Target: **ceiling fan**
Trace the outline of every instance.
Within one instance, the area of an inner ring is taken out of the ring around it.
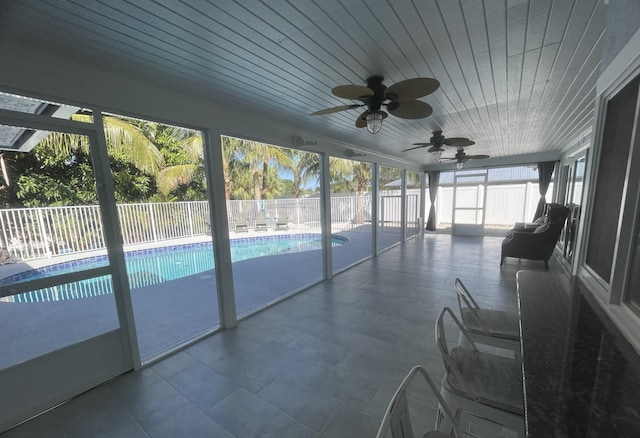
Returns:
[[[467,155],[464,151],[463,147],[459,147],[454,157],[441,158],[440,161],[455,161],[457,169],[463,169],[464,165],[468,160],[483,159],[489,158],[489,155]]]
[[[356,127],[361,128],[366,127],[370,133],[375,134],[380,130],[383,120],[389,115],[380,109],[385,105],[388,112],[397,117],[407,119],[418,119],[428,117],[433,111],[431,106],[426,103],[415,99],[431,94],[439,88],[439,82],[431,78],[415,78],[402,81],[387,87],[383,83],[383,76],[373,76],[367,79],[367,86],[349,84],[335,87],[331,91],[336,97],[360,101],[360,103],[349,104],[317,111],[310,115],[323,115],[366,106],[367,108],[356,120]]]
[[[429,147],[428,152],[432,153],[435,160],[440,161],[442,152],[444,151],[443,146],[449,146],[461,148],[475,144],[475,142],[467,138],[459,137],[445,138],[442,134],[442,130],[433,131],[433,134],[428,143],[413,143],[414,147],[403,150],[402,152],[405,152],[425,147]]]

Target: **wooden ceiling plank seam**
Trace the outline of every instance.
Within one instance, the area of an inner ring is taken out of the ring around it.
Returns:
[[[524,21],[524,26],[522,30],[522,55],[520,58],[521,65],[519,70],[517,92],[517,102],[515,105],[515,111],[514,136],[513,138],[514,142],[520,150],[528,150],[527,146],[521,142],[521,138],[519,130],[519,126],[523,121],[524,115],[521,118],[520,111],[523,93],[523,82],[526,75],[526,67],[527,53],[526,48],[529,35],[529,26],[531,19],[531,2],[527,2],[523,6],[526,10]]]
[[[312,85],[321,79],[320,75],[325,75],[327,80],[332,76],[327,72],[321,72],[318,68],[313,72],[304,70],[299,66],[306,66],[308,62],[284,47],[274,44],[274,47],[281,49],[286,53],[278,55],[272,49],[257,45],[249,38],[243,37],[243,44],[239,47],[233,40],[218,33],[215,35],[235,46],[233,47],[239,52],[230,50],[218,44],[214,45],[232,55],[240,57],[240,53],[247,52],[269,64],[273,67],[273,71],[284,71],[289,75],[286,79],[287,82],[296,82],[295,77],[302,81],[304,86],[300,86],[301,89],[313,89]],[[214,35],[209,27],[189,17],[183,16],[185,20],[191,21],[205,32]],[[229,30],[233,30],[222,20],[218,20],[214,17],[207,17]],[[274,57],[278,58],[279,62],[262,55],[261,52],[272,54]],[[298,72],[297,76],[286,69],[282,69],[282,65],[290,65],[292,71]],[[293,62],[285,56],[288,54],[296,58],[300,62]],[[266,34],[257,32],[255,40],[259,40],[258,35],[267,38]],[[255,46],[256,50],[249,52],[247,49],[247,45]],[[186,5],[195,13],[198,17],[197,10],[192,5]],[[264,66],[255,65],[258,70]],[[225,15],[230,20],[236,20],[233,17],[229,17]],[[214,44],[205,39],[205,43]],[[331,69],[336,73],[341,74],[337,70]],[[220,14],[224,14],[223,10]],[[324,97],[318,95],[319,98]]]
[[[584,44],[584,40],[582,37],[572,54],[572,59],[584,59],[583,63],[579,66],[573,63],[569,63],[559,82],[554,93],[548,102],[558,102],[558,105],[554,105],[553,113],[549,115],[550,120],[555,120],[555,116],[560,108],[561,104],[567,96],[573,96],[573,86],[578,83],[587,62],[595,60],[599,64],[601,45],[604,35],[604,31],[597,36],[595,44],[588,43]],[[589,53],[586,58],[581,58],[577,56],[580,50],[587,50]],[[592,76],[592,69],[587,68],[589,75],[595,84],[597,78]],[[571,67],[577,69],[577,73],[568,73]],[[558,90],[563,89],[562,95],[557,98]],[[565,85],[565,80],[570,81]],[[596,65],[595,69],[599,68]],[[563,88],[560,88],[561,84]]]
[[[581,73],[572,84],[572,89],[575,85],[578,88],[572,93],[568,93],[563,96],[563,100],[571,95],[571,98],[564,106],[561,101],[557,108],[563,107],[563,111],[558,115],[556,110],[550,117],[550,120],[554,122],[550,126],[549,132],[558,132],[555,128],[560,122],[566,118],[567,111],[571,112],[577,107],[581,105],[586,99],[590,100],[590,104],[594,104],[595,95],[591,96],[590,94],[596,84],[600,71],[600,60],[596,58],[594,67],[589,71],[582,68]],[[586,78],[582,77],[586,75]]]
[[[416,38],[412,37],[414,42],[422,33],[424,44],[415,43],[421,58],[427,68],[431,73],[432,77],[438,79],[440,83],[440,88],[433,95],[429,96],[428,101],[434,109],[434,114],[439,112],[443,114],[454,113],[457,107],[462,106],[462,102],[456,103],[455,98],[447,90],[454,89],[452,82],[447,80],[446,72],[443,65],[427,61],[425,54],[425,49],[428,53],[431,47],[431,52],[435,51],[433,42],[427,30],[427,26],[419,15],[419,13],[406,15],[408,8],[404,8],[397,14],[404,14],[403,21],[408,18],[413,21],[417,21],[413,26],[413,33],[418,35]],[[442,123],[434,125],[432,123],[431,130],[443,129]],[[417,12],[416,5],[412,2],[413,8]],[[445,99],[439,99],[440,95]],[[431,120],[435,120],[432,115]]]
[[[178,68],[183,68],[185,69],[182,74],[186,76],[192,75],[192,70],[187,68],[180,62],[175,62],[174,65]],[[74,26],[69,26],[69,32],[75,32],[79,27],[76,22]],[[151,63],[156,63],[156,57],[153,56],[147,60]],[[247,94],[247,98],[252,97],[255,101],[255,93]],[[98,46],[105,44],[105,40],[98,40]],[[232,76],[228,76],[230,80],[237,80],[236,75]],[[243,90],[245,88],[235,85],[235,89]],[[140,50],[136,57],[142,56],[141,53],[147,53]],[[158,64],[159,68],[166,66],[163,64]],[[284,109],[286,109],[286,106],[280,106]],[[269,95],[265,95],[265,97],[272,97]],[[73,48],[73,45],[69,45],[70,48]],[[244,86],[244,83],[238,84]],[[64,20],[63,17],[59,19]],[[118,48],[121,46],[117,46]]]
[[[439,3],[438,6],[444,26],[446,30],[446,35],[453,50],[453,55],[462,79],[461,83],[465,86],[472,104],[470,110],[471,113],[474,108],[477,117],[471,117],[474,122],[473,130],[479,130],[482,126],[482,116],[479,109],[478,97],[474,96],[473,86],[469,84],[469,78],[463,65],[460,58],[463,56],[471,56],[475,61],[470,44],[467,47],[462,41],[458,47],[455,42],[450,30],[452,27],[447,22],[446,17],[452,14],[443,14]],[[451,9],[455,8],[458,13],[455,17],[459,17],[459,21],[463,22],[460,26],[466,28],[465,18],[459,1],[446,3]],[[468,53],[460,53],[464,49],[468,49]],[[478,79],[477,87],[482,88]],[[468,43],[468,31],[466,34],[466,40]],[[486,103],[483,95],[481,100]],[[476,78],[479,78],[476,71]],[[461,37],[459,40],[465,41]]]
[[[576,21],[576,11],[580,14],[585,14],[585,9],[579,9],[573,8],[566,24],[565,37],[563,37],[557,56],[550,74],[548,83],[554,84],[556,88],[545,87],[540,103],[553,101],[559,89],[558,86],[564,79],[567,75],[568,70],[571,68],[571,62],[575,55],[577,46],[588,28],[588,24],[593,16],[593,14],[597,9],[597,0],[596,3],[588,15],[584,23]],[[572,24],[578,29],[582,29],[581,36],[577,38],[569,37]],[[547,93],[553,93],[548,98]],[[570,55],[563,52],[570,51]],[[559,75],[558,79],[555,78]]]
[[[504,155],[507,145],[507,138],[505,126],[505,121],[506,117],[501,116],[499,96],[499,90],[500,80],[498,77],[498,72],[505,74],[502,84],[506,88],[506,57],[504,62],[498,62],[499,58],[495,58],[494,53],[499,51],[498,42],[502,41],[505,47],[504,52],[506,55],[506,31],[503,35],[504,39],[494,38],[491,37],[492,32],[499,27],[491,25],[489,19],[501,18],[503,23],[506,23],[506,6],[504,2],[495,2],[488,4],[482,1],[483,7],[483,16],[485,23],[485,29],[489,52],[489,60],[494,93],[495,95],[495,105],[500,135],[500,143],[498,146],[499,154]],[[499,64],[504,64],[505,68],[499,68]]]
[[[292,60],[283,55],[280,62],[273,64],[275,70],[282,70],[282,65],[290,65],[292,70],[303,72],[305,76],[310,79],[306,81],[313,89],[312,84],[322,80],[329,81],[338,76],[347,78],[353,76],[353,70],[343,62],[339,62],[340,69],[333,65],[333,61],[338,59],[319,45],[302,34],[303,41],[319,49],[320,53],[314,53],[303,46],[302,42],[289,40],[285,38],[279,42],[271,41],[273,46],[283,50],[296,59]],[[255,9],[261,5],[257,4],[253,9],[246,9],[247,14],[251,14],[252,18],[259,20],[274,29],[283,23],[293,26],[293,24],[287,23],[283,17],[277,16],[276,12],[266,6],[267,11],[260,10],[260,17]],[[232,21],[236,22],[236,18],[225,16],[229,20],[221,20],[211,16],[206,17],[218,23],[232,36],[237,36],[237,30],[224,21]],[[192,5],[188,5],[192,12],[194,21],[201,20],[197,10]],[[260,36],[267,38],[266,34],[251,29],[246,31],[257,35],[255,39],[260,40]],[[257,46],[257,52],[263,51],[266,57],[269,53],[275,53],[269,48]],[[291,43],[300,51],[293,51],[291,47],[285,47],[285,40]],[[243,42],[254,45],[251,39],[243,37]],[[301,70],[300,66],[309,66],[309,71]],[[227,41],[233,44],[233,40],[229,37],[225,37]],[[202,22],[201,27],[206,29],[207,25]],[[269,21],[263,18],[269,15]],[[225,15],[224,11],[220,11],[221,15]],[[306,55],[312,59],[305,59]],[[277,25],[273,22],[277,20]]]
[[[530,114],[531,103],[533,100],[533,95],[539,76],[540,69],[542,61],[544,42],[544,37],[546,33],[552,6],[551,2],[547,2],[546,14],[541,6],[542,2],[536,2],[537,9],[535,6],[529,9],[529,15],[533,21],[534,17],[544,22],[542,29],[535,22],[532,26],[528,26],[528,30],[532,30],[532,33],[537,33],[540,37],[535,39],[533,46],[539,50],[533,76],[531,80],[531,85],[529,88],[529,94],[527,98],[527,107],[525,111],[526,116],[523,121],[523,126],[519,131],[521,144],[529,144],[529,138],[525,127],[531,119]],[[527,49],[530,39],[527,31],[527,38],[525,44],[525,53],[531,53]],[[545,77],[540,80],[544,83],[547,78]],[[534,126],[530,122],[529,127]],[[537,126],[537,129],[541,129],[541,126]],[[532,47],[530,50],[534,50]]]
[[[394,45],[393,52],[399,53],[399,62],[395,61],[398,72],[403,72],[402,77],[397,77],[392,81],[396,82],[414,77],[420,77],[420,73],[417,68],[412,59],[405,51],[411,47],[417,47],[411,36],[410,31],[404,26],[392,4],[386,0],[368,0],[365,4],[376,18],[381,29],[383,29],[386,36],[385,40]],[[406,73],[406,68],[410,68],[413,73],[409,74]]]
[[[549,22],[549,14],[551,10],[552,0],[536,0],[530,2],[528,20],[527,33],[525,51],[529,51],[534,49],[541,48],[544,44],[544,40],[547,30]]]
[[[538,133],[541,127],[537,119],[538,109],[542,95],[547,84],[547,80],[560,45],[556,43],[555,44],[543,46],[541,50],[540,62],[536,72],[536,78],[527,110],[528,115],[524,129],[525,141],[527,143],[532,142],[531,137]]]
[[[370,13],[366,15],[373,21],[368,22],[363,25],[363,29],[367,29],[367,33],[370,33],[369,29],[379,29],[383,34],[376,37],[370,36],[376,40],[382,49],[390,54],[390,58],[393,63],[396,70],[403,73],[401,77],[395,78],[393,82],[419,76],[418,72],[414,65],[404,52],[388,28],[384,20],[381,20],[381,17],[375,13],[374,9],[369,1],[365,1],[362,6]],[[394,14],[388,13],[383,15],[385,19],[390,19],[396,16]],[[384,0],[380,7],[389,5]],[[410,69],[411,73],[406,73],[407,69]]]
[[[188,58],[176,53],[166,50],[166,47],[155,45],[148,41],[138,40],[145,48],[156,48],[155,52],[147,50],[146,52],[159,58],[171,62],[176,65],[193,65],[201,67],[205,71],[210,71],[212,67],[197,62],[196,59],[202,60],[205,62],[214,63],[209,59],[205,59],[194,53],[195,58]],[[106,33],[112,35],[117,38],[112,38],[113,41],[120,41],[116,39],[122,37],[122,33],[117,30],[118,22],[114,20],[115,26],[111,27],[94,21],[92,26],[99,26],[105,29]],[[131,41],[122,40],[119,47],[121,50],[123,45],[128,43],[134,50],[142,51],[140,47],[131,44]],[[257,82],[254,77],[245,76],[249,80],[243,85],[250,87]],[[181,60],[181,62],[171,61],[170,56]],[[235,64],[242,69],[246,69],[246,66]],[[136,40],[136,37],[129,35],[130,39]],[[158,41],[158,38],[153,38],[152,41]],[[271,80],[271,78],[264,77],[265,80]],[[136,28],[130,27],[135,33]],[[87,29],[90,33],[92,29]],[[243,76],[240,72],[238,75]],[[230,60],[229,63],[233,64]]]
[[[526,52],[524,54],[523,68],[521,78],[521,85],[520,94],[518,102],[518,113],[521,117],[518,117],[518,125],[517,132],[519,144],[527,145],[524,134],[524,126],[526,125],[528,117],[525,116],[528,114],[527,110],[531,102],[536,76],[537,69],[540,63],[540,59],[542,52],[541,48],[537,48]]]
[[[403,7],[402,10],[404,18],[396,6],[395,8],[393,3],[389,3],[389,6],[396,20],[402,28],[406,37],[411,43],[411,45],[415,50],[426,69],[426,72],[430,77],[435,78],[434,73],[422,50],[420,45],[414,36],[417,33],[415,28],[413,32],[408,28],[412,27],[407,25],[407,18],[412,18],[419,21],[419,17],[415,14],[410,13],[407,17],[408,7]],[[417,67],[413,67],[418,77],[422,77]],[[415,5],[412,0],[409,2],[413,8],[415,12]],[[405,58],[410,58],[406,55],[405,53]]]
[[[281,65],[289,61],[285,55],[296,56],[280,46],[275,46],[281,48],[283,53],[277,53],[270,48],[255,44],[253,42],[261,38],[247,38],[243,36],[243,43],[255,45],[256,50],[246,53],[251,53],[255,56],[263,59],[274,67],[270,72],[275,75],[275,71],[280,71],[288,76],[277,75],[290,84],[299,83],[299,88],[309,89],[311,95],[313,88],[309,86],[318,81],[318,73],[321,75],[325,73],[316,71],[316,76],[314,76],[308,71],[303,70],[301,67],[307,64],[289,62],[291,69],[281,70]],[[215,35],[210,27],[203,25],[176,11],[171,10],[171,20],[167,20],[178,29],[186,33],[202,43],[198,44],[185,38],[182,38],[187,44],[198,47],[205,51],[210,56],[217,56],[215,50],[205,50],[203,46],[217,47],[210,40],[203,37],[205,33]],[[246,46],[228,39],[229,44],[233,44],[239,51],[246,50]],[[261,55],[261,51],[272,54],[275,60],[268,59]],[[193,27],[199,28],[202,32],[189,31],[189,24]],[[135,6],[142,9],[144,4],[137,0]],[[146,11],[153,16],[153,12],[147,8]],[[239,52],[233,51],[234,55],[238,56]],[[269,38],[263,34],[258,34],[265,38]],[[182,23],[177,27],[176,22]]]
[[[570,127],[570,128],[563,131],[561,136],[553,137],[549,137],[549,149],[554,149],[566,148],[568,143],[575,142],[577,138],[581,136],[590,129],[590,119],[592,119],[595,110],[594,107],[590,105],[586,105],[578,111],[571,121],[576,124]],[[595,94],[595,88],[594,90],[594,96]]]
[[[300,94],[300,89],[307,91],[306,90],[311,87],[301,87],[293,88],[289,87],[285,92],[281,91],[281,94],[288,95],[295,97]],[[255,78],[241,73],[235,73],[239,76],[245,76],[248,80],[243,84],[243,88],[251,85],[257,82]],[[273,78],[265,75],[262,76],[265,82],[261,83],[264,87],[268,87],[273,82]],[[307,94],[307,100],[310,102],[316,100],[319,105],[321,101],[316,99],[321,97],[308,94],[304,91],[303,94]],[[248,71],[252,71],[252,69],[247,69],[246,66],[236,64],[238,68],[232,70],[237,72],[245,70]],[[283,78],[285,84],[292,84],[296,76],[291,76],[287,78]],[[255,71],[261,72],[266,70],[256,65]],[[211,70],[210,66],[201,65],[205,70]],[[229,51],[229,53],[235,56],[233,52]],[[227,59],[230,64],[234,63]],[[226,66],[225,70],[229,68]],[[217,59],[223,59],[222,57]],[[204,59],[206,58],[198,57]]]
[[[540,109],[545,107],[543,104],[548,88],[549,90],[550,79],[556,70],[559,63],[562,46],[564,45],[566,40],[565,37],[568,33],[569,29],[570,19],[576,6],[576,2],[574,1],[564,22],[562,37],[560,40],[560,46],[556,52],[547,77],[544,83],[543,89],[534,111],[529,113],[529,119],[537,120]],[[527,136],[535,136],[536,131],[533,126]],[[547,36],[552,28],[548,27],[544,42],[546,46],[547,40]],[[553,5],[557,3],[555,1],[552,5],[552,10],[550,13],[550,19],[553,15]],[[537,129],[538,133],[544,127],[540,125]]]
[[[349,13],[340,14],[336,17],[331,16],[325,8],[329,6],[326,1],[318,3],[314,2],[318,8],[322,10],[326,17],[331,18],[336,27],[339,28],[343,39],[348,39],[354,47],[356,47],[367,59],[386,58],[387,62],[381,61],[382,64],[393,64],[391,60],[386,54],[378,52],[374,53],[370,50],[367,50],[358,40],[355,36],[354,28],[359,28],[360,26]],[[370,66],[361,63],[362,67],[358,77],[362,82],[373,73]],[[386,78],[399,77],[401,76],[400,70],[393,72],[387,67],[383,74]],[[351,21],[351,27],[347,30],[347,20]],[[335,2],[344,10],[345,8],[339,2]],[[345,49],[349,54],[353,53]]]
[[[438,33],[438,29],[433,30],[434,26],[428,24],[425,18],[425,14],[420,9],[416,7],[416,10],[424,26],[424,30],[427,34],[434,50],[439,60],[443,71],[454,94],[453,98],[450,97],[453,109],[458,114],[468,114],[470,119],[471,119],[469,108],[467,106],[464,99],[461,95],[458,87],[455,86],[456,82],[453,78],[450,70],[441,49],[440,50],[433,37],[434,33],[439,35],[444,33],[442,29]],[[462,119],[467,127],[466,130],[469,130],[469,126],[473,125],[473,120]],[[455,100],[459,101],[461,105],[456,105]],[[446,83],[441,76],[439,80]],[[445,92],[445,88],[441,86],[442,92]],[[435,24],[442,23],[442,22],[438,20]],[[462,111],[457,107],[462,106]]]
[[[362,70],[367,68],[355,57],[352,52],[344,48],[336,39],[332,34],[325,29],[317,25],[317,20],[316,20],[300,9],[296,3],[286,3],[289,5],[288,9],[289,13],[294,11],[299,15],[296,17],[285,17],[280,10],[275,10],[275,2],[269,2],[268,6],[265,2],[264,6],[271,9],[272,13],[277,15],[307,37],[307,41],[316,42],[317,46],[333,57],[338,62],[344,65],[350,72],[350,77],[359,73],[353,68],[358,65]],[[320,33],[314,33],[313,36],[308,33],[303,31],[304,26],[297,23],[306,23],[308,28],[314,27]],[[349,61],[342,61],[339,55],[339,52],[349,59]],[[322,40],[319,36],[323,36]],[[323,10],[319,7],[318,10]]]
[[[493,88],[485,93],[484,82],[481,77],[481,74],[478,68],[479,62],[476,52],[481,52],[482,48],[475,49],[473,42],[474,40],[479,46],[482,36],[487,36],[486,28],[483,27],[481,31],[478,33],[477,38],[472,38],[468,23],[468,14],[466,14],[464,8],[461,3],[460,8],[464,22],[465,31],[471,50],[471,54],[475,68],[476,75],[478,80],[478,84],[482,95],[483,106],[487,114],[487,120],[492,132],[492,137],[496,138],[496,128],[494,122],[494,118],[489,108],[493,108],[497,110],[497,106],[493,105],[492,106],[485,95],[496,92]],[[483,3],[480,3],[482,14],[471,14],[471,16],[477,17],[479,16],[484,26],[486,26],[486,21],[484,15],[485,9]],[[485,53],[489,59],[488,41],[484,40],[483,39],[482,44],[487,44]],[[483,122],[482,125],[487,126],[487,122]],[[469,4],[478,5],[475,2]],[[493,83],[490,81],[488,87]]]
[[[350,27],[347,33],[354,41],[360,39],[360,36],[364,36],[364,40],[368,42],[369,48],[362,48],[367,54],[369,63],[366,67],[366,71],[368,75],[378,74],[391,81],[395,78],[405,79],[406,75],[401,72],[396,61],[386,52],[380,41],[381,39],[375,37],[370,29],[374,26],[370,24],[366,25],[354,15],[353,10],[364,10],[364,8],[356,7],[353,4],[349,7],[345,6],[343,0],[337,0],[345,12],[340,19],[350,21]],[[371,11],[367,9],[368,16],[371,16]],[[358,43],[362,46],[364,44]]]
[[[412,35],[409,31],[405,24],[408,19],[410,23],[416,20],[422,25],[422,31],[424,31],[428,40],[431,41],[431,37],[427,31],[426,26],[417,12],[415,5],[412,0],[413,11],[409,11],[408,6],[399,11],[394,8],[394,12],[397,16],[399,21],[405,26],[405,30],[419,54],[427,69],[431,75],[441,81],[440,94],[443,95],[450,106],[451,110],[455,110],[455,106],[446,90],[447,84],[442,81],[443,78],[433,74],[434,70],[430,65],[425,56],[421,46]],[[433,131],[438,129],[443,129],[443,124],[441,123],[435,127],[430,129]],[[434,113],[436,113],[436,108],[441,105],[432,105],[434,108]],[[416,25],[413,29],[418,29],[420,27]],[[467,122],[461,119],[462,124]],[[444,109],[444,104],[440,106]],[[431,102],[433,100],[427,99]],[[415,30],[414,33],[418,33]],[[404,17],[401,16],[402,13]]]
[[[566,147],[566,141],[576,141],[577,133],[584,132],[587,128],[582,123],[586,117],[592,116],[593,110],[593,106],[589,103],[581,108],[576,108],[574,116],[567,120],[567,125],[561,132],[561,134],[556,137],[552,137],[553,141],[550,146],[554,148],[562,148]]]

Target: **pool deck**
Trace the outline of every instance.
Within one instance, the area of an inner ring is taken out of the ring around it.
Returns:
[[[118,328],[113,294],[91,298],[39,303],[16,303],[0,302],[0,329],[3,334],[3,353],[0,357],[0,370],[37,356]],[[132,290],[132,300],[141,356],[147,358],[159,354],[215,328],[219,323],[219,318],[215,269],[201,273]],[[298,253],[255,258],[233,263],[233,273],[237,314],[243,316],[322,280],[322,251],[315,250]],[[333,272],[338,272],[371,256],[371,233],[354,230],[334,233],[350,238],[348,244],[332,248]],[[7,276],[5,268],[10,268],[13,273],[35,268],[39,264],[30,262],[2,266],[2,276]],[[379,233],[381,249],[399,242],[399,233]],[[232,237],[259,237],[284,233],[250,231]],[[55,257],[55,263],[77,258],[79,254]],[[209,235],[205,238],[180,240],[180,243],[192,243],[211,239]],[[156,246],[167,246],[166,241]],[[146,244],[144,248],[154,247]]]

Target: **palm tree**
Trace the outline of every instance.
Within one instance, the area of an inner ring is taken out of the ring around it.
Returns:
[[[243,167],[242,156],[247,153],[251,146],[251,142],[249,141],[234,137],[222,136],[223,174],[224,172],[225,190],[225,196],[226,200],[230,200],[232,196],[237,199],[239,198],[233,194],[243,187],[238,184],[239,174],[237,178],[232,178],[233,174],[238,168]],[[244,195],[241,195],[240,199],[244,199]],[[244,192],[243,188],[240,192]]]
[[[159,173],[157,177],[157,184],[158,190],[167,200],[170,193],[180,186],[190,184],[194,179],[197,173],[202,166],[204,152],[202,138],[199,132],[188,130],[180,128],[170,127],[163,134],[164,140],[161,141],[168,143],[178,142],[181,150],[186,156],[188,162],[176,164],[163,168]]]
[[[250,165],[250,171],[252,176],[254,199],[257,201],[265,198],[269,192],[269,169],[270,165],[275,165],[276,169],[286,166],[289,161],[289,158],[282,148],[261,143],[255,142],[250,142],[250,147],[246,151],[242,157],[242,161]]]
[[[357,192],[357,197],[356,214],[354,218],[354,223],[359,224],[364,224],[364,193],[370,189],[372,176],[371,169],[371,164],[367,163],[337,158],[330,158],[330,178],[332,182],[332,186],[347,192]]]
[[[110,116],[103,116],[103,122],[106,141],[109,155],[131,164],[146,175],[156,176],[164,166],[164,161],[158,149],[142,130],[125,120]],[[89,153],[88,137],[81,135],[56,132],[52,132],[38,144],[46,147],[55,153],[66,153],[70,156],[76,149],[82,149],[84,153]],[[78,113],[72,116],[73,120],[90,123],[93,115]]]
[[[290,170],[293,175],[293,185],[292,196],[296,199],[300,197],[303,185],[313,178],[318,178],[318,166],[319,160],[317,154],[301,151],[294,149],[287,149],[286,153],[288,157],[288,161],[284,167]]]

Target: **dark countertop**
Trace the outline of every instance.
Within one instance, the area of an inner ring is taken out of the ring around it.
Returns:
[[[524,380],[526,429],[528,437],[607,437],[640,437],[640,357],[580,282],[570,285],[563,275],[537,271],[521,271],[517,274]]]

